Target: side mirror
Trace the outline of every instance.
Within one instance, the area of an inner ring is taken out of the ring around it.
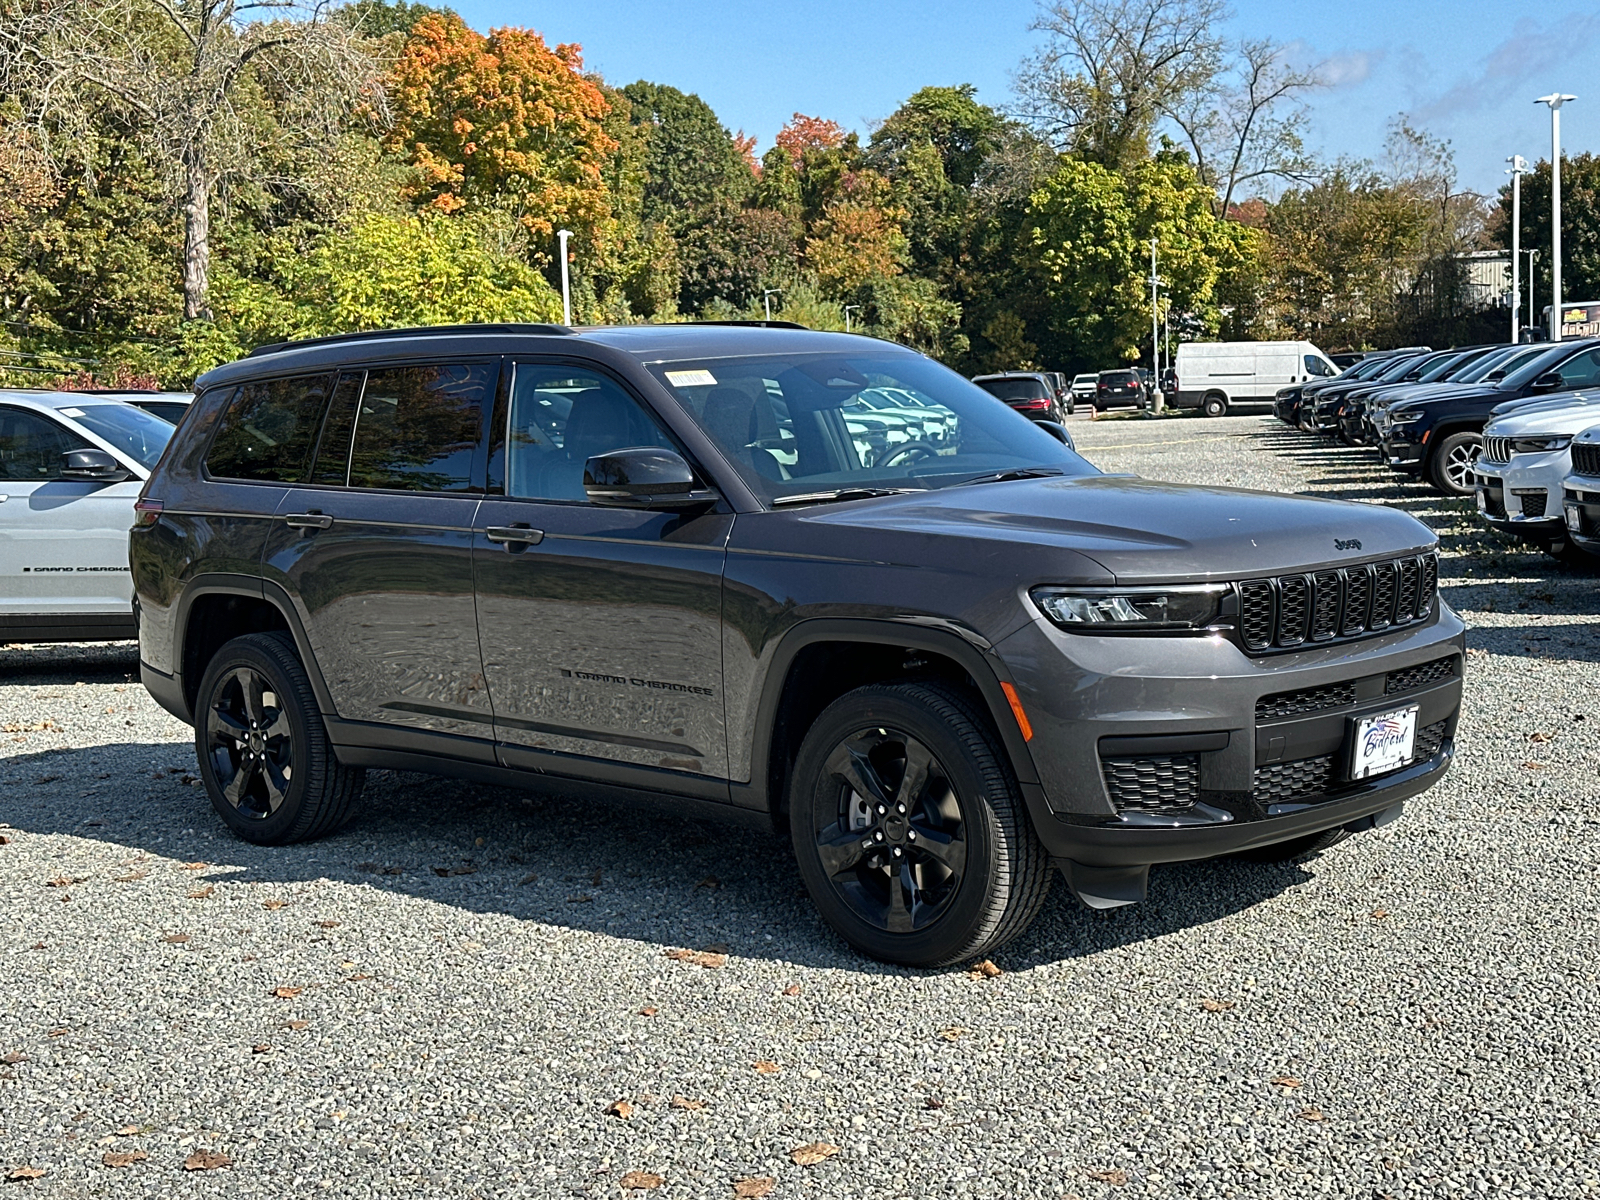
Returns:
[[[1561,388],[1564,382],[1563,378],[1558,371],[1552,371],[1544,374],[1535,379],[1532,385],[1533,389],[1543,391],[1555,390]]]
[[[654,510],[679,510],[707,506],[719,499],[716,493],[707,489],[696,490],[694,472],[686,461],[673,451],[659,447],[634,447],[616,450],[591,457],[585,463],[584,486],[587,499],[598,505]]]
[[[1041,428],[1070,449],[1075,450],[1075,443],[1069,430],[1060,423],[1052,421],[1041,421],[1035,423]]]
[[[107,452],[96,449],[79,449],[63,453],[60,474],[61,479],[107,483],[119,482],[130,478],[132,473]]]

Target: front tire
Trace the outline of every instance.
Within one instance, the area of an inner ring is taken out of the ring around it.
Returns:
[[[365,769],[344,767],[337,761],[308,677],[287,634],[265,633],[241,636],[224,644],[206,667],[196,699],[196,746],[200,775],[214,808],[237,837],[261,845],[283,845],[315,839],[335,831],[346,822],[364,785]]]
[[[827,708],[809,730],[796,759],[789,824],[802,879],[821,916],[850,945],[875,959],[908,966],[939,967],[985,956],[1026,929],[1048,896],[1052,867],[1033,830],[1017,784],[990,724],[966,697],[943,684],[870,685],[848,693]]]
[[[1474,495],[1475,464],[1482,448],[1482,437],[1475,432],[1463,431],[1449,435],[1437,443],[1429,460],[1427,474],[1435,489],[1447,495],[1461,497]]]

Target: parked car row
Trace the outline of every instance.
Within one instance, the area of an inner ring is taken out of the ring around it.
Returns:
[[[1383,463],[1448,495],[1473,497],[1486,524],[1538,547],[1563,562],[1591,565],[1600,553],[1600,338],[1582,338],[1559,342],[1483,345],[1436,351],[1417,346],[1364,358],[1330,381],[1281,390],[1274,405],[1277,417],[1305,432],[1373,447]]]
[[[1091,412],[1117,407],[1149,408],[1156,388],[1155,380],[1146,368],[1130,367],[1094,373],[1084,373],[1069,378],[1061,372],[1010,371],[974,376],[972,382],[1036,421],[1059,422],[1076,411],[1078,404],[1086,405]]]

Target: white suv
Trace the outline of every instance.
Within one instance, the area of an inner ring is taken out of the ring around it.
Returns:
[[[172,423],[124,401],[100,394],[0,390],[0,643],[116,639],[136,636],[127,546],[137,495],[175,429]]]
[[[1588,557],[1575,549],[1568,538],[1563,512],[1563,481],[1572,468],[1571,445],[1575,435],[1600,421],[1600,390],[1582,390],[1518,405],[1515,410],[1495,418],[1484,428],[1483,449],[1475,467],[1477,508],[1488,525],[1537,545],[1558,559],[1588,563]]]
[[[1563,482],[1564,521],[1570,540],[1589,555],[1600,556],[1600,423],[1585,428],[1574,438],[1571,447],[1571,470]]]

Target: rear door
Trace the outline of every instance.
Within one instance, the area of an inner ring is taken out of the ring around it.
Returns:
[[[558,771],[575,757],[726,780],[727,773],[721,646],[722,575],[732,515],[718,510],[688,515],[597,506],[587,500],[583,487],[584,461],[592,455],[629,446],[677,446],[645,404],[618,380],[593,366],[524,359],[515,363],[504,414],[497,414],[486,499],[479,510],[473,546],[480,638],[502,762],[507,766]],[[738,425],[743,443],[761,437],[752,400],[741,393],[720,399],[704,419]]]
[[[417,362],[343,371],[335,383],[312,469],[304,481],[284,494],[264,549],[264,576],[286,587],[296,607],[340,719],[365,725],[338,733],[358,744],[423,747],[397,736],[401,730],[482,738],[479,750],[456,744],[463,756],[491,759],[492,720],[478,647],[471,558],[473,520],[482,492],[482,429],[494,393],[498,359]]]
[[[143,482],[137,475],[117,484],[61,479],[62,454],[74,449],[102,449],[52,415],[18,406],[0,405],[0,616],[131,615],[131,586],[127,550],[133,503]]]

